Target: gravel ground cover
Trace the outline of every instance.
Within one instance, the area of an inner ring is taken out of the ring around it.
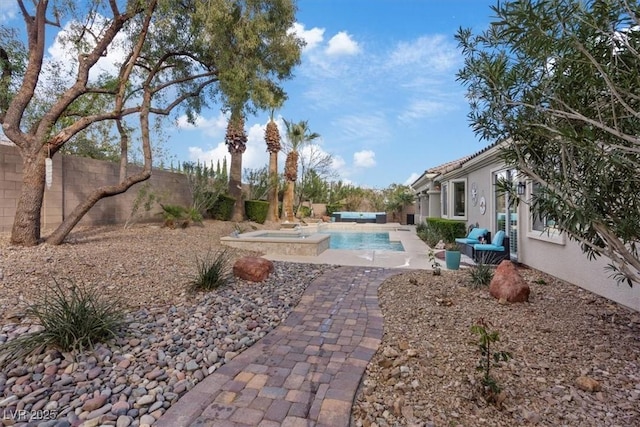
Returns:
[[[395,276],[385,282],[379,290],[380,303],[384,318],[384,341],[368,367],[353,410],[353,426],[513,426],[526,425],[555,426],[640,426],[640,313],[631,310],[532,269],[519,269],[531,288],[530,303],[501,305],[489,294],[487,288],[473,289],[469,287],[468,271],[445,272],[439,277],[424,271],[414,271]],[[481,375],[476,369],[480,356],[477,336],[470,331],[479,318],[491,322],[489,330],[500,333],[494,350],[510,352],[513,358],[490,371],[503,389],[500,406],[488,402],[478,386]]]
[[[111,227],[74,233],[66,244],[56,247],[45,245],[33,248],[19,248],[8,246],[6,235],[0,247],[0,343],[36,329],[24,315],[26,304],[42,298],[43,289],[54,280],[99,288],[106,298],[120,300],[126,308],[128,328],[121,337],[95,347],[94,351],[79,357],[53,350],[10,364],[0,374],[0,410],[3,415],[1,424],[57,426],[82,425],[88,427],[96,425],[138,426],[151,425],[176,401],[202,379],[258,340],[285,319],[299,300],[308,284],[331,266],[284,263],[275,263],[275,270],[266,281],[258,284],[236,279],[227,286],[210,293],[191,293],[186,289],[197,269],[196,262],[218,249],[219,237],[234,231],[233,223],[207,222],[204,226],[175,230],[146,225],[127,230]],[[233,250],[232,259],[253,253]]]
[[[383,342],[368,368],[353,409],[353,426],[511,426],[515,425],[574,426],[640,426],[640,314],[534,270],[524,268],[521,272],[532,288],[529,304],[500,305],[486,290],[468,288],[467,271],[443,272],[443,276],[432,276],[429,271],[400,271],[379,288],[379,301],[385,320]],[[0,234],[0,342],[34,328],[24,316],[25,305],[42,296],[44,289],[56,278],[96,287],[108,298],[121,298],[126,306],[130,323],[127,334],[80,358],[53,350],[12,365],[0,373],[0,408],[5,424],[27,425],[10,419],[15,414],[57,417],[52,421],[40,420],[31,425],[149,425],[197,382],[258,339],[287,316],[310,282],[330,266],[303,264],[276,263],[276,272],[262,285],[236,280],[232,285],[214,293],[190,295],[186,289],[197,268],[197,258],[219,249],[219,238],[236,230],[233,223],[210,221],[201,227],[173,230],[151,225],[81,229],[71,234],[67,243],[56,247],[15,248],[8,244],[8,234]],[[479,373],[475,370],[479,357],[477,338],[469,329],[480,318],[488,319],[501,338],[495,349],[509,351],[513,358],[491,370],[504,392],[499,406],[487,403],[478,387]],[[233,250],[234,258],[253,253]],[[241,224],[245,228],[270,228],[255,224]]]

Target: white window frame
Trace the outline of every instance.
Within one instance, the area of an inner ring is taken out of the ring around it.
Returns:
[[[468,197],[468,191],[467,178],[460,179],[450,180],[449,183],[451,188],[450,193],[450,204],[449,208],[452,215],[450,216],[452,219],[463,220],[467,220],[468,210],[468,205],[467,201]],[[456,215],[454,210],[455,206],[455,190],[456,184],[460,184],[461,182],[464,186],[464,190],[463,197],[462,201],[464,205],[464,211],[463,215]]]
[[[562,245],[566,245],[566,239],[565,234],[556,229],[547,228],[544,230],[536,230],[533,228],[534,224],[534,220],[530,204],[527,204],[527,237],[530,238],[555,244]],[[527,184],[526,198],[531,201],[533,195],[535,182],[529,180]]]
[[[448,212],[450,211],[449,208],[449,182],[447,181],[445,182],[441,182],[441,217],[444,218],[449,218]]]

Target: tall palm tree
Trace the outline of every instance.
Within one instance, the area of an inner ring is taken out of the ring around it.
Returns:
[[[308,127],[307,121],[302,121],[295,123],[284,120],[286,128],[286,148],[287,154],[284,171],[286,182],[286,186],[283,203],[283,218],[290,222],[294,220],[293,208],[295,184],[297,180],[298,168],[299,150],[305,145],[320,137],[318,133],[311,133]]]
[[[242,154],[246,151],[247,136],[244,129],[244,118],[241,108],[234,108],[231,113],[226,132],[225,141],[231,156],[231,164],[229,174],[229,195],[235,199],[235,203],[231,220],[238,222],[243,221],[245,213],[244,206],[244,202],[242,198]]]
[[[279,130],[276,123],[273,118],[274,110],[271,110],[270,120],[266,127],[265,134],[265,140],[269,154],[269,191],[268,196],[269,204],[269,208],[266,219],[268,221],[278,221],[278,172],[277,161],[278,153],[281,149],[280,136]]]

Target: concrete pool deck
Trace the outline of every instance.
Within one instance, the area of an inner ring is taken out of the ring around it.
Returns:
[[[431,270],[431,263],[428,257],[429,247],[416,234],[415,225],[402,225],[398,223],[376,224],[343,223],[327,223],[320,226],[325,230],[365,231],[370,232],[374,231],[389,232],[390,241],[398,241],[402,243],[405,251],[325,249],[316,254],[296,250],[291,246],[292,250],[280,251],[276,253],[265,250],[264,258],[275,261],[280,261],[351,266],[394,268]],[[317,231],[317,225],[311,224],[300,228],[304,233]],[[461,261],[468,264],[472,261],[463,255]],[[287,245],[297,243],[293,241],[283,241],[280,245]],[[439,261],[442,270],[446,270],[446,266],[443,261]],[[228,240],[233,238],[222,238]]]
[[[427,256],[429,248],[416,234],[414,226],[402,226],[398,224],[386,224],[378,226],[374,224],[364,224],[336,223],[330,230],[337,230],[388,231],[391,241],[401,241],[405,251],[360,250],[327,249],[315,256],[288,255],[267,253],[263,257],[272,260],[350,266],[363,266],[391,268],[426,269],[430,269],[430,263]]]

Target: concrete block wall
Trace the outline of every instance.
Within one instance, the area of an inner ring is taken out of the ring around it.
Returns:
[[[98,186],[118,184],[119,164],[111,162],[73,156],[57,155],[53,159],[53,185],[45,191],[42,213],[42,223],[43,229],[54,227],[61,223],[68,214]],[[83,218],[79,225],[101,225],[125,223],[131,215],[134,202],[143,186],[150,185],[153,192],[162,196],[163,203],[187,206],[191,204],[191,195],[184,175],[167,171],[154,169],[151,177],[148,181],[134,185],[125,193],[100,200]],[[12,226],[22,182],[22,160],[16,147],[0,144],[0,232],[10,231]],[[138,212],[137,221],[159,220],[161,209],[156,203],[148,213],[141,207]],[[139,171],[141,167],[129,165],[129,174]]]

